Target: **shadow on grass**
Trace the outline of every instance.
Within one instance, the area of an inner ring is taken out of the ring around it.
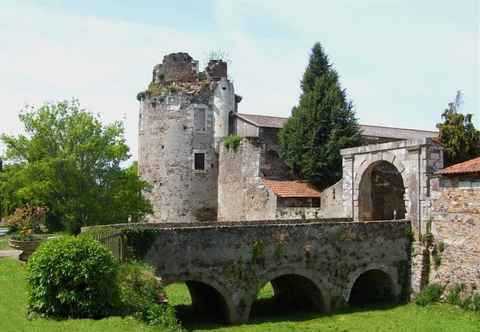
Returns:
[[[259,299],[253,304],[249,320],[245,325],[252,325],[264,323],[278,323],[286,321],[301,322],[328,316],[332,317],[336,315],[364,312],[389,310],[402,304],[388,302],[365,305],[359,305],[352,307],[340,309],[328,314],[316,311],[314,309],[306,307],[302,305],[295,305],[282,303],[273,298]],[[191,306],[187,305],[177,305],[175,308],[178,318],[186,330],[201,329],[214,329],[227,326],[228,324],[223,316],[222,312],[195,312]]]

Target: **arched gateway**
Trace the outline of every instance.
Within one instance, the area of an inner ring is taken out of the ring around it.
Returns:
[[[362,174],[358,190],[359,194],[358,200],[359,210],[358,217],[360,221],[387,220],[405,219],[406,215],[405,196],[405,187],[403,178],[397,168],[391,163],[383,160],[372,163]]]
[[[409,219],[416,232],[422,232],[425,228],[421,225],[429,218],[428,214],[430,190],[430,179],[434,172],[443,167],[443,159],[441,147],[430,138],[419,140],[401,141],[357,147],[342,150],[343,162],[343,198],[346,215],[357,221]]]

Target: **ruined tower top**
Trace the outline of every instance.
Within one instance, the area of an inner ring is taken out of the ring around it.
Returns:
[[[227,63],[221,60],[210,60],[203,73],[199,72],[199,62],[191,57],[188,53],[182,52],[177,52],[164,56],[162,63],[155,66],[153,72],[153,76],[152,83],[157,84],[167,84],[171,82],[195,82],[206,79],[210,81],[218,81],[223,77],[227,77]]]
[[[166,83],[175,81],[182,82],[195,82],[198,78],[198,61],[195,61],[188,53],[178,52],[179,53],[174,53],[164,56],[162,63],[155,66],[153,72],[153,77],[152,82],[156,84]]]
[[[174,91],[182,91],[194,95],[206,90],[214,90],[220,80],[227,79],[227,63],[222,60],[210,60],[208,64],[203,72],[199,72],[199,62],[195,60],[186,52],[179,52],[169,54],[164,56],[162,63],[155,65],[153,69],[152,80],[147,90],[139,93],[136,99],[143,100],[148,96],[158,96],[165,95]]]
[[[207,76],[208,79],[214,81],[218,81],[222,78],[226,78],[227,76],[227,64],[225,61],[221,60],[210,60],[208,63],[207,67],[205,68],[205,72]]]

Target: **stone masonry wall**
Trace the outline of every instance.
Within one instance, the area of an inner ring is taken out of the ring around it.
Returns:
[[[395,166],[401,176],[405,190],[404,199],[406,211],[405,218],[411,221],[416,240],[425,234],[427,223],[430,218],[431,179],[435,171],[443,167],[442,151],[438,144],[428,138],[420,140],[402,141],[371,145],[341,150],[343,158],[343,197],[346,216],[351,217],[355,220],[359,220],[361,207],[358,201],[368,199],[368,197],[360,196],[362,179],[378,162],[387,162]],[[414,292],[419,292],[421,285],[425,285],[425,258],[423,254],[426,248],[419,242],[414,244],[415,250],[415,256],[412,268],[412,287]]]
[[[281,223],[264,221],[246,224],[222,223],[206,225],[176,227],[155,225],[155,236],[147,236],[150,242],[141,244],[145,251],[145,260],[154,266],[157,274],[167,283],[182,281],[194,281],[203,283],[212,287],[220,293],[227,307],[230,322],[239,322],[248,320],[250,308],[259,290],[268,282],[284,275],[297,275],[302,276],[313,282],[319,291],[317,300],[321,302],[323,310],[327,312],[347,305],[352,287],[359,276],[368,271],[376,270],[386,274],[391,282],[392,294],[398,299],[408,297],[409,285],[410,245],[410,224],[406,222],[385,222],[353,223],[338,221],[334,219],[308,222],[294,221]],[[302,284],[296,283],[292,292],[301,289]],[[368,287],[375,288],[375,282]]]
[[[275,219],[276,202],[276,198],[274,194],[266,188],[260,176],[260,169],[262,153],[262,146],[259,142],[258,138],[245,138],[235,152],[233,149],[228,150],[221,142],[219,145],[219,164],[218,187],[218,221],[224,221],[229,220],[234,221],[272,219]]]
[[[322,192],[322,204],[320,208],[293,207],[279,207],[277,203],[277,196],[268,188],[264,184],[262,180],[265,160],[265,142],[260,138],[244,138],[236,151],[226,149],[220,142],[219,150],[218,203],[218,221],[232,220],[236,221],[251,220],[272,220],[311,219],[345,217],[343,206],[341,181]]]
[[[264,151],[262,155],[262,165],[261,172],[263,176],[270,179],[287,180],[293,179],[292,173],[286,163],[281,159],[280,154],[280,146],[278,140],[278,128],[259,128],[259,136],[260,140],[264,145]]]
[[[323,211],[323,215],[327,218],[341,218],[346,217],[345,209],[343,203],[343,180],[340,180],[335,184],[323,190],[321,194],[321,210]]]
[[[430,282],[437,282],[451,286],[457,283],[463,283],[469,292],[474,289],[480,290],[480,188],[465,189],[456,187],[440,187],[433,192],[432,207],[432,232],[440,260],[438,267],[431,261]],[[438,251],[438,247],[443,247],[443,252]]]
[[[195,97],[178,91],[164,96],[147,98],[141,102],[139,125],[139,175],[153,186],[152,190],[144,193],[151,201],[154,208],[154,214],[148,220],[154,222],[185,222],[215,220],[217,204],[217,162],[213,140],[213,114],[208,104],[209,95]],[[197,131],[194,127],[194,112],[198,111],[199,107],[204,109],[207,117],[207,125],[204,131]],[[194,171],[193,166],[193,156],[196,151],[206,153],[205,171]]]

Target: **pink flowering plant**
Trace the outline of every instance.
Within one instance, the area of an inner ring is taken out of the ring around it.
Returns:
[[[16,209],[14,213],[7,218],[7,226],[10,232],[16,233],[12,238],[19,240],[28,241],[36,239],[33,233],[38,233],[40,230],[40,225],[45,222],[45,217],[48,210],[45,206],[37,206],[28,204],[24,206]]]

